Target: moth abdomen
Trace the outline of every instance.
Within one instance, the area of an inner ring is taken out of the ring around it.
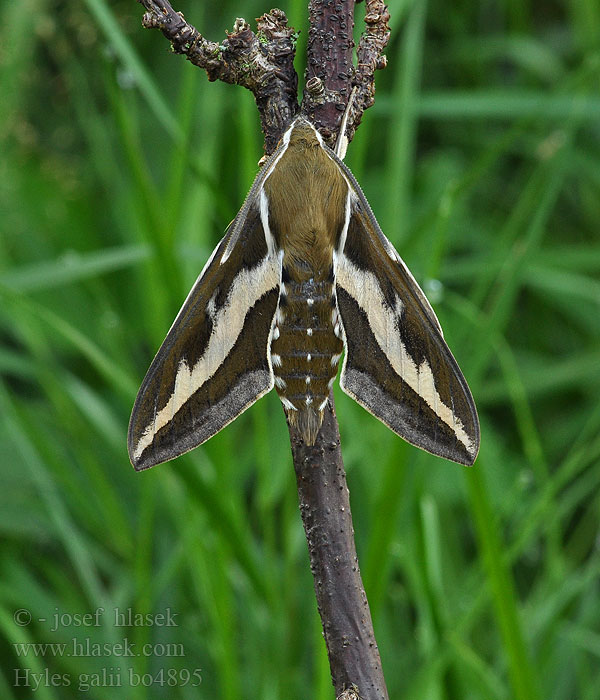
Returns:
[[[335,334],[331,302],[334,289],[328,280],[317,281],[313,278],[295,282],[293,272],[287,274],[280,295],[280,303],[276,314],[271,345],[271,359],[276,389],[291,423],[300,430],[307,444],[314,444],[321,423],[324,410],[332,383],[337,373],[338,363],[343,347],[341,340]]]

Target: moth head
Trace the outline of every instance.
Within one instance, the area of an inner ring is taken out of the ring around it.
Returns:
[[[310,121],[303,116],[298,116],[292,123],[282,138],[282,143],[288,145],[293,149],[305,150],[319,147],[323,145],[323,141],[321,136]]]

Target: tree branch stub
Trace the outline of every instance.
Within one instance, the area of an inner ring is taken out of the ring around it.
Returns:
[[[257,32],[253,32],[245,20],[237,18],[232,32],[220,43],[208,40],[193,26],[186,21],[182,13],[175,11],[167,0],[138,0],[146,9],[142,22],[144,27],[159,29],[171,43],[174,52],[185,55],[190,62],[206,71],[210,81],[218,80],[243,86],[253,92],[259,112],[265,141],[265,153],[273,152],[284,128],[289,124],[298,111],[297,92],[297,75],[293,64],[295,53],[295,30],[288,26],[286,14],[279,9],[274,9],[257,19]]]
[[[389,40],[390,34],[389,23],[390,15],[387,7],[382,0],[366,0],[365,29],[360,39],[357,51],[357,63],[354,80],[354,85],[358,88],[351,117],[347,131],[347,136],[350,141],[362,118],[363,112],[374,104],[375,88],[375,72],[387,67],[387,60],[383,52]]]
[[[386,67],[386,60],[383,52],[389,39],[389,13],[383,0],[366,0],[365,15],[365,29],[362,33],[356,53],[357,65],[353,63],[354,48],[353,33],[355,0],[310,0],[309,6],[310,22],[306,75],[307,79],[302,107],[302,111],[317,128],[331,147],[335,144],[343,115],[353,88],[357,88],[350,110],[346,131],[346,137],[350,143],[365,110],[374,104],[375,82],[375,71]]]
[[[352,89],[354,40],[353,36],[355,0],[310,0],[309,5],[310,22],[307,51],[307,67],[306,71],[307,85],[301,110],[315,126],[329,145],[333,146],[337,137],[337,132]],[[319,92],[311,90],[310,85],[319,85]]]
[[[259,111],[267,155],[273,152],[282,133],[298,112],[297,75],[294,66],[296,34],[283,11],[274,9],[258,18],[255,33],[244,19],[236,19],[233,29],[221,43],[208,40],[165,0],[138,0],[146,9],[142,21],[143,27],[159,29],[171,43],[174,52],[185,56],[190,62],[206,71],[209,79],[240,85],[252,91]],[[309,0],[310,21],[306,81],[302,111],[315,125],[329,145],[333,147],[347,103],[353,88],[357,88],[347,125],[346,136],[351,141],[364,111],[374,104],[375,71],[386,66],[384,50],[389,38],[389,13],[383,0],[366,0],[365,29],[358,44],[356,67],[353,61],[354,48],[353,33],[355,0]]]

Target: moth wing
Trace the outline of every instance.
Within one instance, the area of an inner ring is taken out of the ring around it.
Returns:
[[[145,376],[134,405],[129,427],[128,448],[131,461],[137,470],[145,469],[183,454],[210,438],[273,387],[274,381],[269,352],[269,343],[273,319],[278,304],[281,269],[280,259],[268,244],[261,219],[258,191],[262,183],[260,174],[238,215],[217,247],[193,287]],[[235,235],[235,245],[229,245]]]
[[[424,294],[392,245],[381,231],[360,188],[344,164],[340,164],[352,184],[350,202],[351,210],[345,241],[336,261],[336,296],[345,337],[345,355],[340,384],[344,391],[408,442],[429,452],[466,465],[472,465],[478,453],[480,439],[477,413],[469,387],[443,337],[439,322]]]

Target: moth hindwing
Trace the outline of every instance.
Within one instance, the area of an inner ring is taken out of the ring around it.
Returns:
[[[312,124],[299,117],[286,132],[279,146],[258,175],[238,215],[199,276],[142,383],[131,417],[128,444],[131,461],[140,470],[187,452],[219,431],[275,385],[290,423],[300,431],[308,445],[315,442],[342,353],[344,357],[340,383],[343,390],[407,441],[432,453],[465,464],[472,464],[479,448],[479,427],[475,406],[466,381],[445,342],[435,313],[403,261],[380,229],[359,186],[348,168],[324,143]]]

